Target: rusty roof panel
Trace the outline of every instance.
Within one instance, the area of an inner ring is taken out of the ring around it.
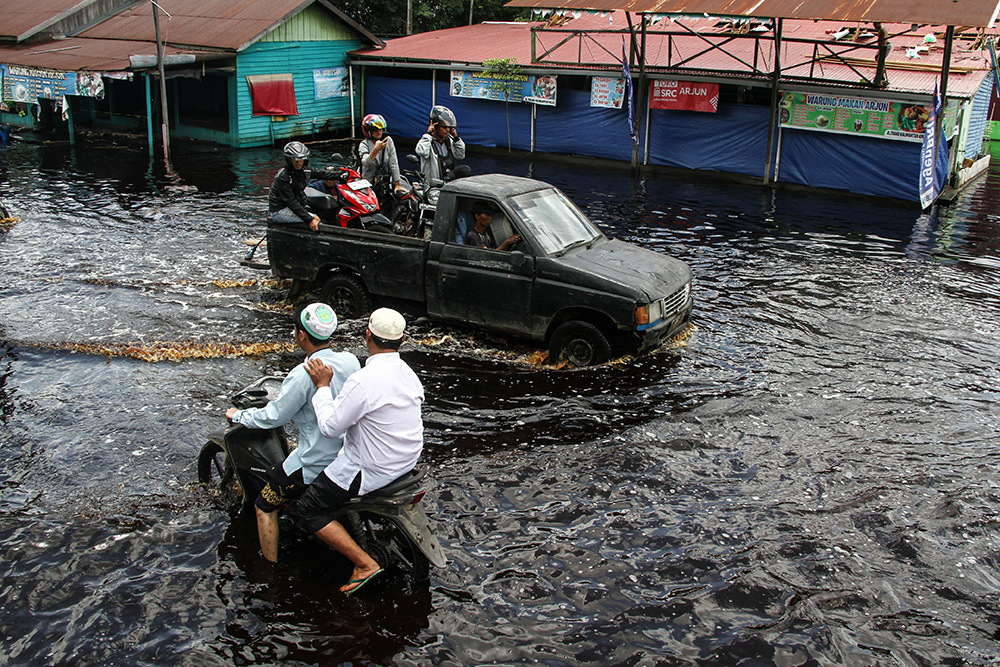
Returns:
[[[10,0],[0,3],[0,39],[8,39],[12,41],[46,23],[79,4],[79,0],[33,0],[29,2],[20,2]]]
[[[235,3],[230,0],[158,0],[158,4],[168,16],[161,15],[160,25],[163,42],[180,45],[196,45],[235,51],[308,4],[310,0],[245,0]],[[81,37],[100,39],[118,39],[125,34],[131,39],[155,41],[151,5],[141,3],[80,34]]]
[[[487,23],[389,40],[384,49],[364,49],[352,52],[353,60],[367,64],[390,63],[409,63],[459,69],[477,67],[486,58],[513,57],[524,67],[548,70],[616,71],[627,29],[623,12],[604,15],[582,14],[565,22],[560,28],[536,30],[536,56],[553,49],[543,61],[531,63],[531,27],[540,28],[540,23]],[[885,24],[892,48],[887,57],[888,88],[866,90],[856,87],[861,76],[875,79],[875,48],[851,50],[857,42],[835,41],[833,35],[858,24],[837,22],[787,21],[782,49],[782,73],[787,77],[822,79],[821,84],[855,87],[858,94],[878,96],[883,93],[923,94],[932,92],[940,73],[943,52],[942,27],[909,32],[910,24]],[[676,21],[665,20],[650,28],[646,36],[647,72],[655,76],[741,78],[745,81],[769,82],[774,39],[769,30],[761,34],[761,39],[730,39],[723,50],[709,48],[709,40],[718,43],[728,39],[731,25],[721,20],[692,17]],[[968,49],[971,42],[960,40],[953,51],[949,96],[968,97],[975,93],[988,68],[988,52]],[[820,40],[833,51],[844,52],[848,65],[829,55],[818,63],[812,63],[814,42],[799,42],[795,40]],[[878,42],[870,30],[859,38],[871,48]],[[589,33],[584,40],[566,39],[572,30]],[[926,45],[924,36],[936,32],[937,43]],[[687,33],[674,23],[682,23],[699,35]],[[756,51],[758,71],[752,70]],[[684,59],[683,70],[678,71],[677,64]],[[926,47],[917,54],[917,46]]]
[[[512,0],[505,6],[579,10],[591,10],[605,12],[619,10],[634,12],[674,14],[708,14],[716,16],[740,16],[769,18],[773,17],[795,19],[912,23],[938,25],[964,25],[984,27],[991,25],[996,18],[999,2],[994,0],[865,0]]]
[[[59,71],[97,71],[101,72],[124,71],[130,68],[129,55],[156,55],[156,45],[148,42],[123,40],[99,40],[70,38],[41,44],[0,47],[0,62],[40,69]],[[200,60],[226,57],[220,53],[165,47],[164,55],[193,54]]]

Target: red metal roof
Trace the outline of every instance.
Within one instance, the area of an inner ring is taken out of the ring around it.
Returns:
[[[409,63],[458,69],[479,67],[486,58],[513,57],[525,68],[539,70],[616,70],[629,33],[624,13],[592,14],[575,12],[558,28],[537,31],[536,56],[552,48],[545,60],[531,64],[531,27],[545,25],[538,23],[488,23],[415,35],[388,41],[384,49],[364,49],[352,52],[355,63]],[[709,48],[705,38],[721,43],[732,30],[733,23],[714,18],[690,17],[673,21],[667,18],[646,29],[647,72],[657,75],[766,79],[773,60],[773,33],[764,25],[759,40],[746,38],[729,40],[724,50]],[[875,79],[875,48],[847,52],[850,66],[828,57],[813,65],[812,60],[814,44],[794,41],[799,39],[822,40],[837,52],[857,43],[833,37],[846,28],[854,31],[858,23],[790,21],[784,22],[781,61],[783,77],[816,77],[855,87],[862,75]],[[887,58],[888,88],[871,90],[872,95],[880,92],[932,94],[943,59],[943,26],[910,32],[911,24],[884,24],[892,48]],[[952,56],[949,97],[972,97],[989,68],[988,51],[969,49],[969,41],[957,40]],[[877,45],[874,31],[862,30],[860,44]],[[585,39],[565,40],[570,29],[590,33]],[[753,64],[756,50],[759,71],[754,75],[749,66]],[[925,35],[937,33],[934,44],[925,43]],[[686,59],[683,72],[676,65]],[[676,33],[670,36],[655,33],[666,32]],[[552,61],[574,62],[560,65]],[[698,33],[694,35],[679,26]]]
[[[101,72],[124,71],[130,68],[129,55],[156,55],[156,45],[148,42],[120,40],[100,40],[69,38],[36,44],[0,47],[0,62],[40,69],[59,71],[94,71]],[[199,60],[227,57],[222,53],[164,47],[165,56],[184,53],[195,54]]]
[[[160,17],[160,28],[163,41],[174,45],[210,47],[234,52],[256,40],[270,29],[311,4],[312,0],[214,0],[156,0],[164,13]],[[86,38],[114,40],[121,39],[155,41],[151,4],[139,3],[77,36]]]
[[[987,27],[996,19],[999,3],[995,0],[744,0],[512,0],[505,6],[607,11],[621,10],[633,12],[672,14],[707,14],[715,16],[732,16],[874,22],[888,22]]]
[[[20,2],[13,0],[6,0],[0,4],[0,39],[16,41],[29,33],[33,32],[40,26],[48,22],[74,7],[81,4],[78,0],[32,0],[28,2]]]

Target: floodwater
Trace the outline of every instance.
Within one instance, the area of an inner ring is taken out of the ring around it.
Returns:
[[[263,373],[284,372],[298,362],[285,346],[292,330],[281,284],[237,264],[246,239],[263,233],[266,189],[279,164],[275,151],[175,148],[176,178],[150,167],[141,148],[19,144],[0,152],[0,197],[19,220],[0,236],[0,656],[12,665],[263,665],[267,664],[546,665],[983,665],[1000,663],[1000,426],[1000,168],[973,184],[954,205],[925,215],[904,204],[667,177],[632,181],[626,172],[588,164],[473,156],[472,169],[530,175],[561,186],[608,234],[687,261],[696,275],[694,325],[687,338],[652,355],[576,372],[545,367],[530,344],[417,321],[404,354],[425,383],[426,462],[433,476],[426,502],[450,562],[424,585],[389,575],[350,599],[336,592],[348,573],[344,562],[310,542],[288,542],[276,567],[260,560],[252,518],[228,515],[195,480],[195,459],[208,431],[221,427],[229,395]],[[334,343],[361,353],[362,324],[348,321]]]

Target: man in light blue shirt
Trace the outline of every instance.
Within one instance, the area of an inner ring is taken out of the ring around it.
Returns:
[[[272,466],[266,474],[269,480],[255,502],[259,538],[262,554],[269,561],[276,562],[278,554],[279,528],[277,511],[282,506],[302,495],[309,484],[336,458],[342,447],[343,436],[326,437],[320,431],[311,400],[316,391],[315,385],[304,368],[312,358],[319,361],[332,370],[332,385],[340,389],[346,379],[360,368],[358,359],[350,352],[335,352],[329,348],[329,339],[337,328],[337,316],[327,304],[312,303],[294,315],[295,342],[307,355],[305,361],[291,370],[283,382],[279,396],[264,407],[241,410],[230,408],[226,413],[228,420],[249,428],[268,429],[279,427],[292,420],[300,432],[298,446],[281,465]]]

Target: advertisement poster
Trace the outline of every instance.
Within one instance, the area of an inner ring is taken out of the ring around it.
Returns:
[[[713,113],[717,112],[719,97],[719,84],[698,82],[670,80],[655,80],[651,83],[650,92],[650,108],[657,109],[684,110]]]
[[[313,70],[314,87],[314,99],[317,100],[350,95],[350,84],[347,67],[337,67],[335,68],[322,68]]]
[[[36,69],[10,65],[0,65],[0,100],[8,102],[21,102],[35,105],[39,98],[58,100],[67,95],[72,95],[103,98],[104,88],[101,72],[62,72]]]
[[[478,71],[451,71],[450,93],[452,97],[476,98],[497,101],[524,102],[554,106],[556,102],[556,76],[537,76],[519,75],[514,83],[515,87],[507,100],[504,91],[499,87],[503,82],[493,77],[490,73]]]
[[[787,92],[782,94],[779,115],[781,126],[845,134],[855,134],[897,140],[922,142],[925,128],[930,118],[930,104],[904,102],[821,94]],[[951,136],[954,123],[949,128],[947,111],[944,116],[946,136]]]
[[[591,94],[590,107],[621,109],[625,96],[625,80],[622,78],[606,77],[592,77]]]

